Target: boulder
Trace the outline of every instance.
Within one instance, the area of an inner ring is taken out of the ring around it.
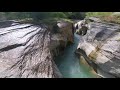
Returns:
[[[61,31],[60,33],[53,34],[48,26],[47,26],[43,24],[39,25],[29,24],[22,24],[14,22],[8,24],[10,25],[9,26],[5,27],[5,25],[1,28],[0,26],[0,78],[61,78],[62,76],[57,67],[54,61],[54,57],[60,53],[61,49],[60,47],[65,48],[68,42],[73,42],[72,24],[67,22],[60,22],[62,23],[60,24],[65,23],[64,27],[59,27]],[[3,23],[7,23],[7,20],[6,22]]]

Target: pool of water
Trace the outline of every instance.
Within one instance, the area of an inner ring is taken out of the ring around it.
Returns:
[[[56,57],[55,62],[58,67],[58,68],[62,74],[64,78],[94,78],[97,76],[91,72],[91,68],[88,67],[82,63],[81,63],[79,59],[74,53],[78,45],[79,41],[79,35],[75,34],[74,35],[74,44],[71,45],[66,47],[64,52],[63,54]]]

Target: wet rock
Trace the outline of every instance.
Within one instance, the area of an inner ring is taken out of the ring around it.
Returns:
[[[58,78],[62,77],[62,76],[54,62],[54,57],[56,53],[53,52],[54,50],[58,50],[58,55],[60,51],[60,48],[58,48],[62,45],[63,48],[65,48],[67,42],[73,42],[73,34],[71,33],[72,31],[72,24],[67,24],[63,27],[61,28],[60,26],[61,33],[55,34],[51,33],[51,30],[47,26],[43,24],[39,25],[27,24],[19,24],[17,21],[17,25],[14,21],[7,26],[0,28],[0,78]],[[8,21],[4,22],[7,23],[7,22]],[[68,22],[63,22],[66,23]]]

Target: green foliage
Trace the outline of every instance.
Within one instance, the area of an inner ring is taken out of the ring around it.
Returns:
[[[0,20],[6,20],[5,13],[4,12],[0,12]]]
[[[83,13],[79,12],[0,12],[0,17],[5,17],[7,19],[20,19],[29,18],[33,18],[33,19],[38,21],[39,20],[47,19],[52,18],[65,18],[78,19],[83,18],[85,15]]]
[[[86,14],[86,18],[91,17],[98,17],[99,18],[103,21],[107,22],[120,24],[120,12],[87,12]]]
[[[4,16],[5,17],[7,18],[5,19],[20,19],[29,18],[33,18],[33,19],[38,21],[39,20],[47,19],[52,18],[67,18],[67,16],[62,12],[0,12],[0,17]]]
[[[51,15],[51,17],[58,18],[67,18],[67,14],[66,16],[63,12],[52,12]]]
[[[51,13],[49,12],[30,12],[30,17],[37,21],[41,20],[46,18],[46,19],[50,17]]]
[[[85,17],[84,13],[78,12],[0,12],[0,20],[18,20],[22,22],[22,23],[26,22],[27,24],[27,22],[39,24],[39,23],[44,22],[48,24],[51,24],[55,22],[53,21],[62,20],[63,19],[65,21],[71,22],[73,21],[69,19],[83,19]]]
[[[86,15],[86,17],[102,17],[109,16],[113,13],[111,12],[87,12]]]
[[[6,17],[6,19],[20,19],[29,18],[30,16],[28,12],[21,12],[23,13],[19,12],[1,12],[4,13],[4,17]]]
[[[84,19],[85,17],[85,12],[69,12],[65,14],[69,17],[67,18],[74,19]]]

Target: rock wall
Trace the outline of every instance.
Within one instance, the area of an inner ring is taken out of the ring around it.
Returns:
[[[10,22],[9,26],[5,26],[5,24],[3,28],[1,24],[0,29],[0,78],[58,78],[63,77],[57,68],[56,64],[54,62],[54,56],[58,55],[61,49],[60,47],[62,47],[62,49],[64,49],[68,41],[73,42],[73,38],[72,27],[71,29],[72,24],[67,22],[62,21],[60,24],[65,27],[60,27],[58,28],[62,31],[59,33],[55,34],[51,33],[51,31],[48,26],[47,26],[43,24],[39,25],[27,24],[21,24],[17,22],[17,24],[14,20],[12,23]]]
[[[52,53],[53,51],[55,56],[56,56],[64,51],[64,49],[69,43],[73,43],[74,41],[74,33],[72,29],[74,29],[72,27],[72,23],[62,21],[58,23],[59,29],[59,33],[54,33],[56,34],[53,33],[51,37],[51,43],[50,47],[52,51]]]
[[[88,31],[86,35],[85,36],[81,36],[80,39],[79,45],[78,45],[77,49],[81,49],[84,50],[88,58],[97,65],[98,73],[100,73],[105,77],[120,77],[120,65],[119,67],[120,63],[120,25],[115,24],[111,23],[93,22],[91,24],[91,29],[89,30]]]

